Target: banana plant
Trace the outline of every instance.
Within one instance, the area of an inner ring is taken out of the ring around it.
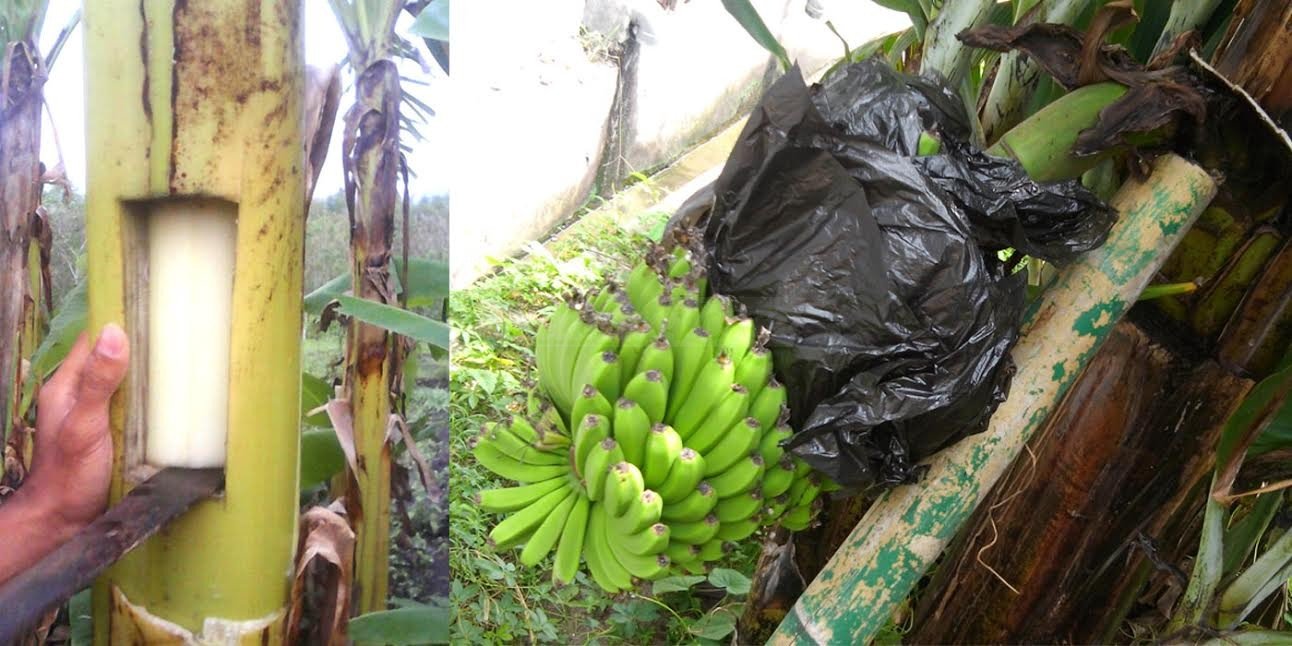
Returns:
[[[403,169],[405,181],[405,210],[407,214],[407,172],[401,152],[408,144],[401,141],[401,130],[418,137],[413,117],[401,114],[401,107],[410,106],[410,114],[430,111],[402,88],[397,58],[421,60],[412,44],[395,32],[396,22],[406,5],[399,0],[329,0],[348,45],[347,62],[353,74],[355,102],[344,115],[342,160],[346,200],[351,226],[351,297],[339,306],[363,316],[351,316],[347,332],[345,372],[340,398],[348,405],[356,456],[348,477],[346,507],[356,533],[355,588],[356,610],[362,614],[386,609],[389,553],[391,450],[386,438],[392,423],[400,424],[396,403],[402,401],[400,370],[411,347],[384,327],[364,322],[363,317],[379,317],[406,332],[447,343],[447,332],[390,310],[399,305],[394,275],[390,272],[399,176]],[[405,257],[409,232],[405,229]]]

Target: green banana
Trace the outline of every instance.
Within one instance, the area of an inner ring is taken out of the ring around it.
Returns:
[[[790,502],[790,497],[786,494],[782,494],[771,499],[764,511],[763,518],[764,524],[771,524],[779,519],[789,506]]]
[[[842,489],[841,485],[835,481],[823,475],[818,474],[820,478],[820,493],[828,493],[838,491]]]
[[[653,580],[658,578],[666,572],[670,565],[669,558],[662,553],[643,555],[633,554],[623,542],[612,537],[606,536],[611,552],[616,560],[633,576],[642,580]]]
[[[714,538],[719,532],[721,524],[716,515],[710,514],[698,521],[688,522],[669,523],[672,541],[682,543],[701,545]]]
[[[717,344],[718,351],[726,354],[737,364],[741,363],[754,344],[755,336],[755,328],[753,320],[749,318],[741,318],[727,324],[721,335]]]
[[[681,566],[694,563],[700,560],[702,552],[700,546],[670,541],[664,552],[669,557],[671,562],[675,565]]]
[[[584,556],[594,580],[603,590],[613,593],[632,588],[631,576],[611,553],[605,530],[606,516],[600,503],[594,503],[590,509],[585,535]]]
[[[530,505],[516,512],[502,521],[491,530],[488,543],[497,550],[505,550],[523,541],[545,520],[550,516],[560,503],[573,494],[573,489],[567,486],[548,493]]]
[[[585,384],[597,385],[596,379],[605,363],[603,355],[608,352],[612,352],[618,348],[619,341],[617,337],[597,327],[589,333],[580,347],[566,377],[568,388],[572,400]]]
[[[668,269],[667,277],[672,278],[681,278],[692,272],[692,264],[690,260],[684,253],[679,254],[675,251],[675,256]],[[678,251],[684,251],[681,247],[677,247]]]
[[[793,431],[786,425],[782,424],[766,432],[760,441],[759,451],[766,464],[771,465],[779,463],[785,452],[781,443],[793,436]]]
[[[736,366],[735,381],[744,386],[754,398],[759,394],[772,376],[772,359],[771,352],[765,348],[756,346],[748,351]]]
[[[665,505],[661,514],[661,519],[669,523],[686,523],[699,521],[712,512],[719,499],[716,492],[711,485],[702,481],[692,493],[679,501]]]
[[[761,485],[764,495],[770,498],[776,497],[787,492],[790,488],[795,479],[793,460],[788,456],[782,456],[782,459],[766,470]]]
[[[593,414],[610,418],[613,413],[612,404],[591,384],[585,384],[573,403],[571,409],[571,421],[577,427],[587,415]]]
[[[593,308],[599,312],[609,313],[616,303],[616,297],[619,292],[618,284],[613,279],[605,279],[603,287],[596,294],[592,302]]]
[[[563,486],[568,480],[561,478],[554,478],[544,481],[518,486],[478,491],[475,497],[476,504],[483,509],[490,512],[509,512],[521,509],[531,504],[543,496]]]
[[[715,561],[724,557],[732,548],[732,544],[717,538],[715,538],[699,546],[699,556],[702,561]]]
[[[572,584],[577,574],[582,553],[591,503],[587,496],[579,494],[562,531],[554,559],[553,576],[553,583],[559,586]]]
[[[582,383],[574,383],[575,373],[580,353],[584,351],[584,346],[589,346],[588,352],[592,353],[594,347],[600,347],[596,343],[604,343],[606,335],[596,328],[594,316],[589,312],[579,310],[575,312],[567,331],[561,336],[552,338],[552,347],[555,369],[552,379],[561,393],[561,399],[553,399],[563,412],[568,412]]]
[[[721,473],[707,480],[717,493],[720,499],[742,494],[753,488],[760,480],[764,466],[761,456],[754,454],[739,461],[736,465]]]
[[[609,519],[608,530],[613,534],[621,536],[637,533],[660,521],[662,509],[662,500],[656,492],[646,489],[630,503],[628,510],[620,516],[613,516]]]
[[[579,422],[575,432],[573,444],[573,465],[576,470],[582,469],[587,462],[588,457],[595,446],[610,436],[611,426],[609,419],[601,415],[591,414],[585,417]],[[579,477],[584,478],[585,474],[578,472]]]
[[[592,358],[580,373],[580,378],[583,384],[592,384],[609,402],[617,399],[619,394],[622,365],[614,351],[606,351]]]
[[[806,529],[810,526],[813,515],[811,506],[796,506],[785,512],[781,519],[781,526],[792,531],[801,531]]]
[[[652,424],[662,422],[666,408],[668,397],[668,385],[660,370],[649,370],[638,374],[628,381],[623,390],[623,396],[638,403],[645,412]]]
[[[643,318],[651,325],[654,330],[662,332],[672,308],[673,304],[673,300],[667,291],[661,285],[661,293],[652,301],[647,301],[644,307],[639,309]]]
[[[670,470],[682,451],[683,447],[682,440],[673,428],[664,424],[654,424],[646,438],[644,455],[641,463],[645,486],[649,488],[656,488],[665,482]]]
[[[555,452],[566,452],[571,442],[569,437],[545,426],[536,430],[539,437],[534,447],[544,451]]]
[[[543,437],[544,434],[557,437],[564,439],[567,445],[569,441],[569,430],[558,409],[554,405],[546,404],[542,409],[539,419],[539,423],[536,429],[539,433],[541,441],[548,442]]]
[[[761,526],[761,521],[755,517],[732,523],[723,523],[715,536],[723,541],[738,542],[744,540],[757,531]]]
[[[683,337],[698,326],[699,320],[699,308],[697,302],[693,299],[687,298],[679,301],[675,299],[673,305],[668,312],[667,323],[664,332],[668,339],[676,348]]]
[[[722,523],[733,523],[746,520],[754,516],[761,508],[764,500],[760,490],[756,487],[750,491],[740,495],[720,500],[713,512]]]
[[[570,469],[569,465],[534,465],[524,463],[503,453],[493,444],[478,438],[472,450],[475,458],[483,466],[501,477],[525,483],[535,483],[558,477],[569,473]]]
[[[519,560],[524,565],[533,567],[555,548],[570,515],[570,511],[582,496],[577,493],[571,493],[564,498],[530,536],[521,552]]]
[[[600,499],[604,491],[605,481],[609,472],[610,466],[623,460],[623,454],[617,442],[612,438],[607,438],[594,445],[589,452],[582,470],[585,491],[590,499],[595,501]]]
[[[664,421],[677,427],[673,416],[685,401],[685,397],[691,390],[707,358],[711,356],[709,349],[712,339],[703,328],[692,328],[676,342],[669,340],[673,347],[674,373],[669,379],[670,387],[669,404]]]
[[[649,415],[635,401],[621,397],[616,403],[614,410],[613,434],[620,444],[626,460],[636,465],[643,465],[643,457],[647,439],[651,426]]]
[[[813,472],[812,467],[805,461],[798,457],[794,457],[795,478],[802,478]]]
[[[542,327],[541,343],[535,355],[539,378],[539,387],[563,410],[568,410],[571,398],[568,390],[568,383],[560,377],[567,374],[566,367],[570,360],[567,356],[572,352],[577,352],[577,344],[572,349],[568,347],[572,336],[576,331],[572,328],[579,320],[579,314],[566,301],[557,305],[546,326]],[[581,334],[587,334],[584,329]]]
[[[722,439],[723,435],[732,425],[745,418],[749,408],[750,400],[747,390],[739,384],[733,384],[727,393],[723,394],[714,407],[700,424],[696,427],[678,430],[686,445],[701,453],[707,452]]]
[[[653,370],[660,372],[666,385],[670,383],[674,375],[675,362],[672,347],[665,336],[661,335],[656,340],[646,347],[643,351],[634,370],[638,373],[645,373]]]
[[[648,323],[640,319],[628,323],[618,352],[622,368],[621,381],[621,391],[637,374],[635,368],[643,351],[653,340],[652,329]]]
[[[495,425],[484,436],[480,441],[493,444],[499,451],[508,456],[527,464],[540,465],[553,465],[568,464],[568,459],[558,453],[545,451],[525,442],[501,425]]]
[[[626,288],[630,301],[639,311],[644,309],[645,305],[656,300],[663,291],[663,284],[655,270],[646,262],[641,262],[632,269],[626,282]]]
[[[749,412],[749,416],[756,418],[764,428],[774,428],[780,420],[786,401],[786,389],[772,377],[765,387],[751,401]]]
[[[534,444],[538,442],[538,435],[537,431],[524,417],[517,415],[512,415],[507,429],[525,444]]]
[[[791,486],[790,494],[792,499],[792,504],[799,506],[811,504],[818,496],[821,490],[820,479],[814,474],[798,481],[806,484],[796,493],[795,486]],[[794,485],[798,485],[797,481]]]
[[[686,574],[704,576],[708,574],[707,569],[702,561],[697,560],[676,564],[679,570]]]
[[[669,279],[669,293],[675,305],[683,301],[690,300],[695,302],[697,311],[696,324],[698,324],[698,312],[700,299],[693,283],[688,283],[687,277],[674,277]]]
[[[706,362],[700,369],[690,390],[683,393],[670,393],[670,404],[665,418],[672,419],[674,425],[691,429],[697,428],[714,405],[725,393],[729,392],[734,382],[734,365],[728,355],[720,354],[711,361]]]
[[[719,338],[725,331],[727,324],[726,319],[727,297],[719,295],[705,301],[700,310],[700,326],[706,329],[712,337]]]
[[[623,301],[618,304],[618,307],[612,309],[610,313],[610,320],[614,325],[621,326],[626,322],[637,317],[637,310],[628,302],[625,297]]]
[[[629,535],[623,535],[610,539],[621,541],[627,551],[636,555],[651,555],[664,553],[670,542],[670,530],[667,525],[656,523]]]
[[[724,472],[731,468],[743,458],[747,457],[757,447],[763,431],[761,426],[755,418],[748,417],[735,423],[716,446],[704,454],[706,469],[705,477],[715,476]]]
[[[602,502],[608,516],[616,517],[624,515],[635,500],[639,498],[645,490],[639,469],[634,464],[624,461],[612,465],[604,487],[604,494]]]
[[[704,458],[697,452],[692,449],[683,447],[678,454],[662,483],[654,487],[666,504],[671,504],[679,501],[694,492],[702,479],[705,467]]]

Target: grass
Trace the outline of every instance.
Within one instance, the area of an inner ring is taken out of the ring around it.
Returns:
[[[739,614],[739,592],[706,583],[653,596],[649,588],[617,596],[604,593],[582,571],[574,585],[558,589],[550,580],[551,556],[536,568],[520,567],[516,551],[496,552],[487,546],[486,536],[499,517],[478,508],[472,496],[479,490],[510,485],[475,463],[466,442],[483,423],[519,411],[529,380],[533,379],[533,336],[563,293],[597,284],[605,273],[621,273],[637,261],[651,238],[659,236],[667,216],[659,213],[645,214],[621,227],[608,216],[593,211],[544,247],[534,243],[526,257],[501,263],[495,273],[452,295],[450,317],[456,336],[452,352],[449,443],[451,470],[449,504],[452,523],[450,533],[451,603],[456,613],[453,634],[464,643],[506,643],[516,641],[559,643],[643,643],[712,642],[705,636],[715,636]],[[755,540],[717,565],[747,574],[751,572],[760,547]]]

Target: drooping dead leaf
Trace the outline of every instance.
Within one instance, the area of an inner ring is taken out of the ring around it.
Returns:
[[[340,91],[340,65],[333,65],[326,68],[307,66],[307,75],[305,95],[305,120],[303,132],[303,138],[306,143],[305,194],[307,213],[319,172],[325,162],[339,105]]]
[[[288,634],[293,643],[343,645],[347,643],[346,629],[350,612],[350,587],[352,578],[355,535],[344,517],[331,508],[315,507],[305,512],[301,520],[301,534],[296,571],[291,592],[291,604],[288,620]],[[302,634],[302,619],[307,616],[311,617],[310,627]]]
[[[326,304],[320,313],[318,328],[318,332],[326,332],[333,322],[342,322],[347,318],[339,313],[340,302],[336,299]]]
[[[1257,413],[1249,420],[1229,454],[1223,465],[1219,465],[1211,495],[1215,501],[1227,504],[1237,497],[1233,493],[1234,485],[1244,461],[1248,449],[1274,419],[1292,394],[1292,379],[1288,379],[1279,384],[1277,388]]]
[[[425,489],[434,501],[441,498],[439,488],[428,463],[417,446],[416,442],[412,435],[407,422],[402,416],[393,413],[390,417],[389,424],[393,432],[397,432],[402,439],[405,446],[418,468],[420,478]]]
[[[1136,22],[1138,18],[1130,0],[1118,0],[1104,5],[1094,16],[1084,37],[1079,58],[1078,85],[1085,85],[1102,81],[1107,78],[1102,69],[1104,59],[1116,59],[1119,65],[1131,59],[1129,55],[1123,48],[1105,45],[1104,42],[1109,34],[1122,26]]]
[[[1003,52],[1020,50],[1066,89],[1113,80],[1131,89],[1101,112],[1095,125],[1080,134],[1072,151],[1074,155],[1090,155],[1127,143],[1128,136],[1155,131],[1185,116],[1200,124],[1206,117],[1206,106],[1201,83],[1186,66],[1173,64],[1183,52],[1197,43],[1196,31],[1183,34],[1145,65],[1138,63],[1125,48],[1104,42],[1110,33],[1137,19],[1130,0],[1120,0],[1106,4],[1095,16],[1085,33],[1065,25],[1045,23],[1018,24],[1011,27],[990,25],[962,32],[957,37],[967,45]]]
[[[1067,25],[1048,23],[1022,23],[1012,26],[986,25],[982,27],[962,32],[956,36],[966,45],[1001,52],[1017,50],[1025,54],[1036,62],[1038,66],[1065,88],[1069,89],[1077,87],[1080,67],[1080,58],[1084,37],[1081,32]]]
[[[64,200],[70,200],[73,192],[71,185],[62,161],[58,161],[53,168],[44,168],[40,179],[41,183],[56,186],[62,190]]]
[[[351,473],[358,472],[354,439],[353,418],[350,403],[347,399],[335,398],[327,403],[325,407],[328,417],[337,436],[340,445],[346,458]]]
[[[1126,138],[1129,134],[1150,132],[1173,122],[1179,114],[1186,114],[1200,124],[1205,117],[1206,109],[1205,101],[1195,88],[1169,81],[1152,83],[1133,87],[1118,100],[1101,111],[1097,125],[1079,134],[1072,149],[1073,155],[1095,154],[1126,142]]]

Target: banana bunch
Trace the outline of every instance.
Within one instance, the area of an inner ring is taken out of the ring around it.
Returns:
[[[480,492],[476,500],[487,511],[511,514],[493,529],[489,538],[497,550],[523,544],[521,563],[533,567],[555,548],[554,582],[572,583],[583,559],[596,583],[610,592],[632,589],[635,580],[653,580],[673,571],[697,573],[762,527],[778,523],[791,530],[808,528],[819,508],[823,482],[807,464],[787,453],[780,444],[790,436],[785,388],[775,380],[765,335],[724,296],[708,296],[696,237],[680,236],[673,252],[655,246],[622,282],[608,281],[603,289],[567,299],[540,329],[536,338],[537,390],[528,397],[526,416],[516,415],[506,424],[488,424],[474,441],[473,454],[483,466],[522,485]]]

